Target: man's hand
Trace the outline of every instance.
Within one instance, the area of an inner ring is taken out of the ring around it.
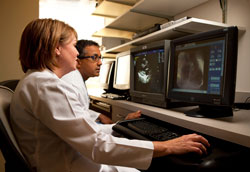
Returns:
[[[141,116],[141,111],[139,110],[133,113],[129,113],[126,117],[125,120],[134,119],[142,117]]]
[[[103,114],[100,114],[98,118],[99,118],[100,122],[104,124],[113,124],[113,122],[110,118]]]

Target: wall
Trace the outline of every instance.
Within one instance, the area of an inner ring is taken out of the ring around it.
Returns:
[[[0,0],[0,19],[1,23],[0,32],[0,39],[1,37],[0,44],[0,81],[10,79],[16,79],[20,78],[23,74],[18,59],[18,53],[20,37],[23,30],[27,23],[34,19],[38,18],[39,14],[39,0]],[[0,171],[4,171],[4,160],[2,155],[0,151]]]
[[[76,30],[78,35],[78,39],[89,39],[97,41],[98,43],[102,43],[101,42],[100,38],[96,37],[92,37],[92,34],[96,31],[102,29],[104,26],[104,18],[102,17],[91,15],[95,9],[96,1],[92,0],[40,0],[39,7],[39,18],[52,18],[60,20],[65,22],[70,25]],[[64,12],[67,11],[66,13]]]
[[[39,17],[39,0],[0,0],[0,19],[1,23],[0,32],[0,39],[1,37],[0,44],[0,81],[10,79],[16,79],[20,78],[23,74],[21,67],[19,63],[18,56],[19,43],[22,32],[24,28],[30,21]]]
[[[239,34],[238,55],[237,72],[236,91],[244,94],[241,98],[243,100],[250,95],[250,77],[248,77],[250,70],[249,63],[250,65],[250,47],[249,49],[250,41],[250,21],[248,17],[250,16],[250,0],[237,0],[239,1],[232,0],[228,0],[227,23],[227,24],[240,26],[245,28],[245,32],[240,32]],[[196,7],[176,16],[175,18],[178,18],[186,16],[190,16],[205,19],[222,22],[222,15],[220,7],[219,0],[209,0],[208,2],[198,7]],[[240,98],[238,94],[236,94],[236,99]]]
[[[228,17],[228,23],[244,27],[246,30],[245,32],[240,34],[239,38],[238,51],[238,58],[237,89],[239,91],[246,91],[250,92],[250,78],[248,74],[250,74],[250,66],[249,68],[250,60],[250,47],[249,49],[250,41],[250,18],[249,20],[250,12],[250,0],[237,0],[239,1],[230,0],[229,2],[228,12],[229,10]]]

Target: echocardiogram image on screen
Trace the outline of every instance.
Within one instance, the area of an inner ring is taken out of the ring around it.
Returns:
[[[134,86],[135,90],[145,92],[156,93],[160,93],[163,91],[164,79],[164,50],[163,48],[161,49],[149,50],[135,54],[134,57]]]
[[[174,86],[175,90],[195,93],[218,94],[220,94],[221,84],[221,80],[223,75],[224,55],[224,41],[220,39],[214,39],[214,40],[194,42],[190,44],[180,45],[176,47],[176,51],[175,72],[175,84]]]

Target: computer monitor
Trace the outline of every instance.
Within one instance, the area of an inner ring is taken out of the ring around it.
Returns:
[[[130,80],[130,92],[131,100],[135,102],[147,104],[165,108],[167,106],[166,93],[166,88],[168,68],[168,61],[170,42],[169,40],[163,40],[139,46],[135,48],[131,49],[131,60],[130,73],[131,71]]]
[[[116,63],[115,67],[114,78],[113,87],[119,90],[124,90],[124,91],[129,89],[130,87],[130,51],[125,51],[127,52],[124,52],[117,54],[116,59]]]
[[[110,92],[111,89],[112,91],[113,85],[113,75],[114,71],[115,61],[114,59],[103,59],[102,64],[100,70],[99,81],[100,87],[104,89],[106,92]]]
[[[237,55],[238,37],[238,31],[237,27],[230,27],[222,29],[190,35],[171,41],[170,64],[169,71],[168,98],[187,102],[196,103],[200,107],[184,113],[190,116],[201,117],[212,117],[231,116],[233,115],[232,108],[234,102],[236,78]]]

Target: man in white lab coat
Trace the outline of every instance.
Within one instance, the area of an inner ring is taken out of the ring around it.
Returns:
[[[105,124],[109,124],[113,123],[111,119],[104,115],[89,109],[89,98],[87,90],[85,83],[90,77],[95,77],[99,76],[100,69],[102,64],[101,57],[101,55],[98,43],[95,42],[91,40],[79,40],[77,43],[76,47],[79,53],[77,61],[77,68],[78,70],[73,71],[63,76],[62,79],[69,83],[71,83],[79,92],[79,99],[82,103],[85,110],[86,109],[89,113],[89,114],[94,120],[98,119],[101,123]],[[124,119],[131,119],[140,117],[141,113],[139,110],[136,112],[128,114],[126,118]]]

